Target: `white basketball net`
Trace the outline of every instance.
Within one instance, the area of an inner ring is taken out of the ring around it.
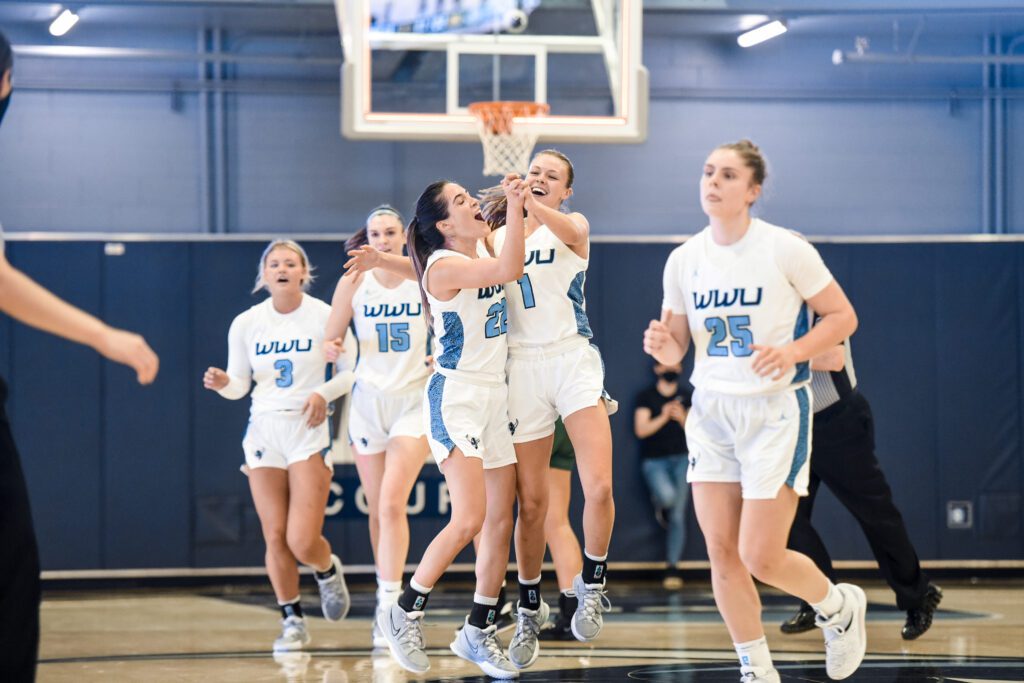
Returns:
[[[548,108],[546,104],[511,102],[505,103],[494,103],[477,103],[484,106],[470,106],[470,111],[477,117],[479,134],[481,139],[484,155],[483,175],[505,175],[509,173],[518,173],[524,176],[528,168],[531,154],[539,135],[527,127],[516,127],[512,120],[516,116],[533,116],[546,114]]]

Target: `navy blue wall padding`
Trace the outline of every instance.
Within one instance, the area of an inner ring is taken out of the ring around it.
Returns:
[[[226,363],[228,328],[234,316],[263,298],[249,294],[264,242],[128,242],[123,256],[104,256],[102,242],[10,242],[6,247],[9,260],[64,298],[121,326],[142,332],[161,355],[161,374],[153,387],[138,387],[130,370],[104,362],[90,350],[2,319],[0,365],[12,387],[8,408],[23,457],[45,569],[159,567],[255,566],[263,564],[263,541],[245,478],[238,471],[249,400],[231,402],[201,388],[203,370]],[[820,243],[819,250],[856,307],[861,325],[852,342],[859,385],[874,409],[879,457],[922,559],[1007,559],[1023,557],[1022,466],[1024,243]],[[632,424],[635,395],[651,382],[651,360],[641,352],[642,331],[660,312],[662,268],[673,244],[594,243],[586,290],[590,322],[607,367],[607,386],[622,407],[612,419],[617,517],[611,560],[658,561],[664,554],[664,532],[655,524],[640,473]],[[335,479],[346,509],[328,518],[324,532],[347,563],[372,562],[365,520],[354,511],[355,467],[338,467]],[[835,559],[870,559],[870,551],[855,521],[827,494],[816,507],[815,521]],[[415,561],[444,522],[438,470],[428,463],[421,477],[425,511],[411,521],[410,561]],[[311,242],[305,245],[320,275],[312,293],[329,302],[344,257],[340,243]],[[951,499],[974,503],[974,529],[948,530],[945,509]],[[703,540],[691,513],[685,559],[705,559]],[[572,515],[578,531],[583,500],[577,479]]]

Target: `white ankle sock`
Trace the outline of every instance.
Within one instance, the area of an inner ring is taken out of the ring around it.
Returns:
[[[742,643],[734,643],[735,650],[739,658],[742,667],[759,667],[769,671],[774,669],[769,649],[767,644],[766,637],[762,636],[761,638],[755,640]]]
[[[829,587],[826,595],[819,603],[810,603],[813,609],[826,618],[831,617],[838,613],[841,609],[843,605],[843,594],[837,589],[835,585],[829,582]]]

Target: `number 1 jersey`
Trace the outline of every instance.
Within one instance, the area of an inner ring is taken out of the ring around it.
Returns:
[[[746,234],[734,244],[724,246],[714,243],[710,225],[672,252],[665,266],[663,309],[686,315],[695,353],[695,363],[691,381],[694,386],[729,395],[761,395],[775,393],[810,382],[809,362],[799,363],[778,380],[757,375],[752,368],[755,353],[751,345],[783,346],[804,335],[809,330],[811,318],[805,301],[821,292],[833,279],[815,248],[796,233],[753,218]]]

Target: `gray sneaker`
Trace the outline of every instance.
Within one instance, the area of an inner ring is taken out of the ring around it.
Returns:
[[[317,579],[321,600],[321,606],[324,618],[329,621],[339,621],[347,615],[350,607],[350,599],[340,560],[337,556],[332,554],[331,561],[335,571],[334,575],[326,579]]]
[[[826,670],[829,677],[834,680],[842,680],[853,674],[862,662],[866,652],[866,633],[865,628],[866,596],[862,589],[855,585],[842,583],[835,586],[843,594],[843,604],[838,613],[827,618],[820,614],[816,618],[816,625],[824,631],[826,654]]]
[[[578,641],[585,642],[593,640],[599,635],[603,625],[603,618],[602,613],[611,609],[611,604],[606,594],[603,582],[599,584],[585,584],[581,575],[577,574],[574,578],[573,587],[578,600],[578,605],[575,613],[572,618],[571,627],[573,634]]]
[[[403,668],[414,673],[423,673],[430,669],[429,661],[425,652],[424,636],[422,630],[422,619],[424,615],[423,611],[405,612],[397,603],[381,611],[377,618],[377,624],[386,641],[392,655]]]
[[[290,616],[282,621],[282,635],[276,639],[273,645],[273,652],[286,652],[300,650],[311,642],[311,638],[309,635],[303,618],[294,616]]]
[[[539,634],[542,627],[547,622],[550,612],[550,606],[542,600],[540,606],[536,611],[518,607],[518,618],[515,633],[510,642],[508,653],[509,659],[516,668],[523,669],[533,665],[539,655]]]
[[[460,629],[456,638],[450,645],[451,651],[461,658],[477,665],[484,673],[492,678],[501,679],[509,679],[518,678],[519,673],[506,656],[498,639],[496,626],[493,624],[484,629],[468,624],[468,618],[462,629]]]

